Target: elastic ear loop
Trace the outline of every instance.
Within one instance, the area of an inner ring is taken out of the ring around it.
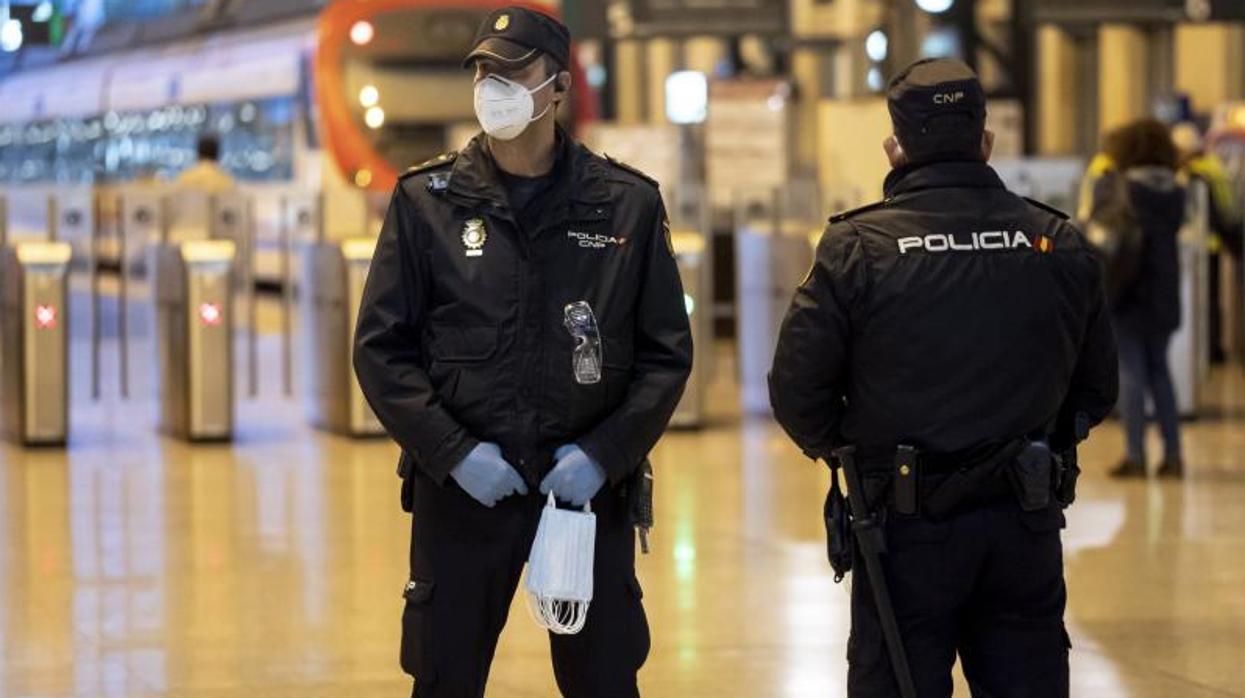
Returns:
[[[530,616],[537,625],[553,633],[563,635],[576,634],[584,628],[590,602],[558,600],[540,597],[529,592],[525,595]],[[556,507],[556,499],[551,491],[547,499],[547,507]],[[586,513],[591,513],[591,503],[587,502],[582,510]]]
[[[555,103],[551,100],[541,112],[530,119],[528,123],[532,123],[540,119],[553,108]],[[559,73],[556,73],[539,85],[529,90],[529,94],[533,94],[543,88],[558,77]],[[555,92],[557,87],[555,83]]]

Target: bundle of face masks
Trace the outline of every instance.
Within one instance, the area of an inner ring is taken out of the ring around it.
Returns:
[[[593,576],[596,524],[595,516],[587,504],[582,511],[559,509],[551,492],[541,517],[527,566],[526,587],[529,609],[537,625],[557,634],[576,634],[584,627],[593,593]]]

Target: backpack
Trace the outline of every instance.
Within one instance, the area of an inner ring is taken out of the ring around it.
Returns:
[[[1094,248],[1103,264],[1106,296],[1110,306],[1114,307],[1127,293],[1137,279],[1141,269],[1145,250],[1145,234],[1136,216],[1131,203],[1127,179],[1122,173],[1109,172],[1095,185],[1092,213],[1084,226],[1086,237]]]

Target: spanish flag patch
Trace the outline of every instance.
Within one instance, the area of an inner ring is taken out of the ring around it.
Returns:
[[[1038,252],[1045,254],[1051,253],[1054,249],[1054,240],[1050,237],[1043,235],[1039,235],[1035,247]]]

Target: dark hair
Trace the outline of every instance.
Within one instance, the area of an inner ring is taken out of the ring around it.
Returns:
[[[1117,168],[1122,171],[1137,167],[1154,166],[1175,170],[1179,165],[1179,153],[1172,140],[1169,128],[1160,121],[1153,119],[1142,119],[1117,128],[1104,135],[1103,150],[1112,160]]]
[[[556,75],[568,68],[563,68],[556,58],[547,53],[543,53],[540,58],[544,65],[546,77]]]
[[[219,139],[214,135],[207,134],[200,135],[197,141],[197,153],[199,159],[215,161],[219,159],[220,144]]]

